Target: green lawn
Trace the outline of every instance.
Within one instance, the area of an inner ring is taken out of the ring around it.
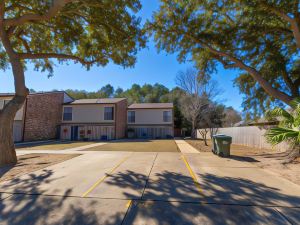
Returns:
[[[84,150],[86,151],[119,151],[140,152],[179,152],[178,148],[174,140],[129,140],[125,139],[127,140],[121,140],[110,142],[107,144],[100,146],[94,147],[87,149]]]
[[[52,142],[37,144],[33,144],[29,146],[16,147],[17,149],[22,150],[64,150],[72,148],[79,147],[96,143],[98,142],[88,142],[78,141],[74,142],[70,141],[58,141],[56,142]]]

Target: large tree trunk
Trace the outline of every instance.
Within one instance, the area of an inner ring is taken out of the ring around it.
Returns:
[[[13,130],[14,118],[16,114],[17,111],[21,108],[25,101],[26,97],[26,95],[22,96],[14,96],[14,98],[2,109],[4,110],[0,110],[0,166],[12,164],[15,164],[17,161],[13,137]]]
[[[13,131],[13,126],[14,118],[9,117],[3,113],[0,113],[0,147],[1,153],[0,162],[0,166],[4,165],[13,164],[17,162],[17,160],[16,153],[14,148]]]
[[[22,107],[29,92],[25,85],[24,69],[18,54],[15,52],[9,39],[8,33],[3,24],[3,11],[1,12],[4,6],[3,1],[0,5],[0,16],[2,13],[2,17],[0,17],[0,37],[9,59],[11,65],[14,78],[15,90],[15,95],[11,101],[0,110],[0,166],[16,163],[17,161],[13,138],[13,126],[14,118],[18,110]]]
[[[196,135],[195,126],[195,122],[193,119],[192,124],[191,137],[193,139],[195,139]]]

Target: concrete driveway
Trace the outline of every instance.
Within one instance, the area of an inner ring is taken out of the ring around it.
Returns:
[[[147,153],[117,152],[90,152],[69,160],[0,184],[0,224],[148,224],[268,224],[299,224],[300,218],[300,190],[299,186],[262,169],[258,168],[253,164],[235,159],[226,159],[220,158],[210,153],[187,154],[177,153],[161,153],[151,152]]]

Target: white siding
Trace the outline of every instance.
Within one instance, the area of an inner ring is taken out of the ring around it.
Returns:
[[[104,105],[100,104],[88,105],[75,105],[69,104],[71,105],[66,105],[63,107],[72,107],[72,121],[62,121],[65,123],[97,123],[114,122],[114,120],[104,120],[104,107],[114,107],[114,105],[110,104]],[[114,112],[114,118],[116,113],[117,112]]]
[[[135,111],[135,123],[127,123],[130,124],[139,124],[150,125],[154,125],[163,124],[161,125],[168,124],[173,124],[173,123],[172,119],[171,122],[164,122],[163,119],[163,112],[166,111],[170,111],[173,119],[173,113],[172,109],[137,109],[131,110],[131,109],[127,111]]]
[[[13,125],[13,132],[14,142],[18,142],[22,141],[22,131],[23,131],[22,129],[23,125],[22,121],[15,121]]]
[[[16,120],[18,121],[23,120],[24,108],[24,104],[21,109],[17,111],[17,112],[14,119],[16,122]],[[11,97],[5,97],[7,98],[1,97],[0,100],[0,109],[3,109],[4,105],[4,101],[6,101],[6,102],[11,100]]]

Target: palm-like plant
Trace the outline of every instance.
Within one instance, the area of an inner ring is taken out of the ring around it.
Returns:
[[[293,100],[291,105],[293,109],[289,110],[290,111],[278,107],[272,110],[266,112],[266,118],[270,120],[277,119],[280,121],[278,127],[271,128],[271,129],[267,131],[266,136],[267,141],[273,145],[276,145],[284,141],[288,141],[289,142],[295,146],[299,146],[300,142],[300,98]]]

